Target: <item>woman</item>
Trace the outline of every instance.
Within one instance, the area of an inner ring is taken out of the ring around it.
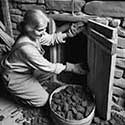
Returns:
[[[40,85],[39,80],[42,82],[54,74],[58,74],[64,71],[72,72],[81,74],[85,74],[87,72],[81,68],[79,64],[74,64],[68,63],[64,65],[60,63],[52,63],[48,61],[48,60],[44,58],[44,51],[41,45],[47,45],[45,46],[53,45],[56,43],[65,43],[64,39],[69,36],[67,35],[69,34],[58,32],[60,33],[52,34],[51,35],[46,32],[47,24],[48,26],[49,18],[40,10],[34,9],[26,12],[24,16],[23,25],[21,34],[14,45],[9,55],[4,59],[3,64],[5,69],[4,78],[6,78],[7,81],[8,79],[8,87],[11,93],[15,94],[15,96],[19,97],[26,101],[29,104],[37,107],[44,106],[46,103],[48,99],[49,95],[45,89]]]

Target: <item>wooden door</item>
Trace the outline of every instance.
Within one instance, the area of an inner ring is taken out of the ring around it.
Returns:
[[[92,20],[89,20],[88,23],[88,54],[87,52],[88,57],[87,57],[89,69],[90,71],[88,75],[88,81],[87,83],[90,89],[91,89],[95,96],[96,104],[96,113],[102,118],[109,121],[111,113],[112,95],[113,80],[115,67],[116,55],[117,37],[117,29],[98,23]]]

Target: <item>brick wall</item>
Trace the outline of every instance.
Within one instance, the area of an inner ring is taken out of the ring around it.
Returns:
[[[45,10],[45,1],[43,0],[9,0],[10,10],[11,20],[12,22],[13,32],[15,39],[18,35],[19,33],[20,32],[16,30],[17,26],[18,23],[22,21],[23,17],[24,14],[26,10],[34,8],[38,8],[42,10]]]
[[[115,102],[116,103],[121,106],[124,107],[125,107],[125,37],[123,36],[118,36],[118,40],[117,55],[116,61],[115,74],[114,79],[113,94],[113,99]]]

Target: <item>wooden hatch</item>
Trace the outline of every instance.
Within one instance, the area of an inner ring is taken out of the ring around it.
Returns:
[[[116,60],[116,56],[117,38],[117,29],[99,23],[92,20],[89,20],[88,23],[88,56],[87,58],[88,64],[90,71],[88,75],[88,81],[87,83],[90,89],[91,89],[95,96],[96,104],[96,110],[98,115],[102,118],[106,120],[109,120],[111,116],[112,95],[112,91],[114,76],[115,64]]]

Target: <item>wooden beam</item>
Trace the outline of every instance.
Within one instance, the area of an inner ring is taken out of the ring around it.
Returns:
[[[12,25],[10,16],[9,5],[8,0],[1,0],[2,10],[4,20],[5,28],[6,26],[6,31],[12,38],[13,36]]]
[[[96,40],[92,41],[96,43],[94,44],[98,44],[101,48],[106,50],[109,54],[114,55],[112,54],[116,53],[117,44],[113,42],[115,41],[114,40],[106,38],[105,36],[92,29],[89,30],[89,35],[90,35]]]
[[[115,28],[110,27],[106,25],[96,22],[92,20],[89,20],[89,27],[90,27],[98,32],[103,35],[110,39],[116,38],[115,34],[116,36],[117,34],[117,29]]]
[[[55,45],[53,46],[51,46],[50,49],[50,60],[52,63],[56,63],[57,61],[57,46]],[[56,32],[56,26],[54,21],[51,17],[50,19],[49,26],[49,33],[52,34]],[[53,77],[51,79],[52,83],[54,81],[56,81],[57,77],[57,75],[53,75]]]
[[[76,16],[69,14],[49,14],[48,16],[52,18],[57,21],[61,21],[72,22],[83,22],[87,23],[89,18],[90,19],[97,17],[95,16],[86,15],[84,14],[79,16],[75,15]]]

